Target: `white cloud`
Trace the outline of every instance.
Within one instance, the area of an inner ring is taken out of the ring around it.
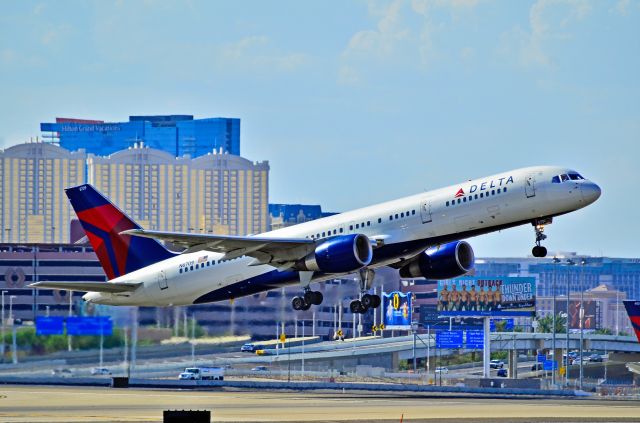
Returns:
[[[570,37],[567,28],[575,22],[584,19],[589,13],[591,9],[590,3],[585,0],[539,0],[531,6],[529,13],[529,32],[517,27],[503,35],[503,44],[507,46],[501,50],[510,56],[515,48],[521,65],[526,66],[538,66],[547,67],[552,65],[553,61],[546,47],[552,42]]]
[[[344,65],[340,67],[338,74],[338,82],[343,85],[356,85],[360,83],[360,77],[358,73],[354,67],[348,65]]]
[[[612,10],[619,14],[623,16],[627,16],[629,12],[630,0],[619,0],[616,4]]]
[[[290,72],[298,69],[310,63],[311,59],[308,55],[301,53],[283,53],[278,51],[272,44],[271,40],[265,36],[258,35],[256,36],[248,36],[236,42],[227,44],[221,47],[217,54],[217,61],[223,65],[242,69],[251,70],[256,68]]]
[[[361,55],[372,55],[379,58],[383,58],[389,56],[394,50],[396,43],[406,38],[409,34],[409,29],[401,27],[401,9],[403,4],[403,0],[396,0],[387,7],[381,11],[376,10],[370,2],[370,13],[380,14],[380,18],[375,29],[359,31],[352,36],[343,54],[344,57],[349,57]]]

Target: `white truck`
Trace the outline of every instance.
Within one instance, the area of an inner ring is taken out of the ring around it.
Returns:
[[[184,372],[180,373],[179,380],[224,380],[224,369],[220,367],[193,367],[189,368],[185,368]]]

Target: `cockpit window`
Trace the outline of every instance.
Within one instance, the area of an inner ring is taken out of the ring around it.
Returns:
[[[569,180],[569,176],[566,174],[562,174],[561,176],[560,174],[561,181],[564,182]]]
[[[570,173],[569,176],[570,179],[573,180],[582,180],[584,179],[580,174],[576,173]]]
[[[560,177],[556,175],[557,176],[553,176],[552,181],[552,183],[560,183]]]

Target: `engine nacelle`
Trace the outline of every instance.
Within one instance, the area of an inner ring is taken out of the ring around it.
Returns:
[[[362,234],[354,234],[338,236],[327,240],[318,245],[315,250],[303,259],[296,263],[296,267],[300,270],[313,271],[317,271],[327,273],[348,273],[359,269],[370,264],[373,257],[373,252],[371,243],[368,237]]]
[[[400,276],[404,278],[416,278],[423,277],[429,279],[447,279],[457,277],[465,274],[473,269],[475,260],[473,249],[466,241],[456,241],[450,243],[430,248],[425,251],[410,263],[400,269]]]

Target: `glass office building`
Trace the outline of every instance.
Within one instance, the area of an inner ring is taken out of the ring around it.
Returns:
[[[83,148],[86,152],[99,156],[106,156],[141,143],[153,148],[164,151],[176,157],[187,155],[194,157],[202,156],[214,150],[240,156],[240,118],[214,118],[196,119],[191,115],[155,115],[153,116],[130,116],[128,122],[106,122],[99,120],[90,120],[67,118],[56,118],[56,123],[40,123],[43,140],[55,143],[72,152]]]

